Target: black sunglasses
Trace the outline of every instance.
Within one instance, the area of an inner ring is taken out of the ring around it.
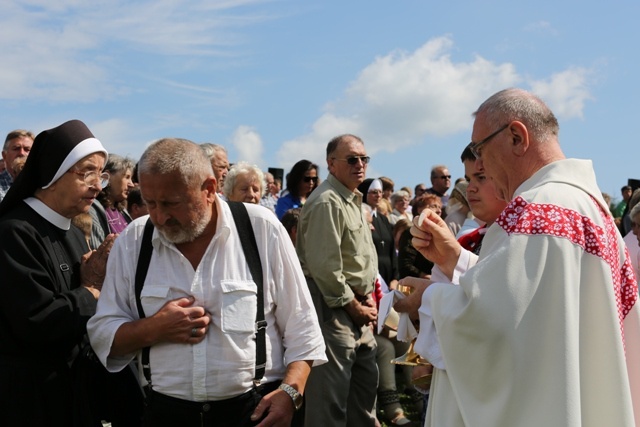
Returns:
[[[364,164],[368,164],[370,160],[370,156],[350,156],[352,157],[348,157],[345,159],[335,158],[335,157],[332,159],[338,160],[345,161],[350,165],[355,165],[357,164],[359,160]]]
[[[318,177],[316,177],[304,176],[303,179],[304,182],[308,183],[312,181],[315,183],[319,182],[318,181]]]

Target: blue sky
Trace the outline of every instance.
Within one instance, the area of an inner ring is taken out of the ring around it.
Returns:
[[[459,156],[470,137],[473,111],[491,94],[506,87],[520,87],[537,93],[552,107],[561,124],[560,140],[566,156],[593,159],[601,189],[616,197],[628,178],[640,178],[639,152],[635,129],[638,119],[639,26],[640,1],[587,2],[542,0],[523,5],[504,1],[433,1],[233,0],[95,0],[3,1],[0,16],[0,49],[4,61],[0,71],[0,130],[4,134],[17,127],[39,132],[73,118],[84,120],[109,151],[137,159],[150,141],[170,136],[225,145],[231,161],[245,160],[266,167],[288,168],[303,157],[320,164],[322,177],[327,176],[324,150],[330,137],[347,132],[361,135],[372,158],[368,176],[391,176],[398,188],[428,181],[431,165],[446,163],[455,178],[464,175]]]

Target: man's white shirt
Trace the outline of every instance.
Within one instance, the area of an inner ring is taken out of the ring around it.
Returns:
[[[175,397],[192,401],[221,400],[242,394],[251,388],[255,370],[255,339],[256,289],[227,203],[216,199],[218,214],[216,232],[196,270],[174,245],[154,230],[152,242],[154,249],[141,299],[146,316],[150,317],[167,302],[182,297],[194,296],[196,306],[203,306],[211,316],[212,321],[205,340],[195,345],[171,343],[161,343],[152,347],[150,353],[151,379],[155,391]],[[261,258],[264,278],[265,318],[268,324],[266,336],[267,367],[263,382],[281,380],[289,362],[312,359],[314,365],[326,363],[325,348],[314,307],[291,240],[275,216],[262,207],[247,205]],[[100,359],[111,372],[121,370],[135,357],[134,353],[118,358],[108,357],[115,333],[122,324],[138,319],[134,288],[134,276],[144,228],[148,215],[135,221],[117,238],[109,258],[106,278],[95,315],[87,325],[92,345]]]

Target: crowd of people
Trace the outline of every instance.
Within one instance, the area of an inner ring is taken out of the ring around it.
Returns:
[[[460,148],[465,174],[454,183],[446,165],[431,166],[429,183],[396,189],[393,177],[367,177],[368,156],[365,141],[353,134],[338,135],[326,144],[327,178],[320,179],[321,166],[302,158],[282,178],[240,159],[231,166],[224,146],[166,137],[151,144],[138,160],[111,153],[81,120],[72,120],[37,134],[19,129],[6,135],[0,174],[0,268],[4,297],[0,305],[0,376],[0,425],[155,426],[488,426],[640,426],[640,313],[637,301],[640,254],[640,182],[631,179],[621,190],[622,201],[614,205],[598,188],[590,160],[566,159],[559,145],[559,125],[551,110],[536,96],[521,89],[505,89],[490,97],[477,109],[470,143]],[[391,317],[408,319],[418,333],[413,345],[400,338],[399,323],[377,318],[384,295],[396,295]],[[413,350],[426,363],[392,364]],[[430,387],[416,380],[431,377]]]

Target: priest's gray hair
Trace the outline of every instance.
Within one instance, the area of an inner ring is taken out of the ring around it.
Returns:
[[[208,177],[213,176],[213,171],[210,161],[199,145],[189,140],[177,138],[165,138],[155,142],[147,148],[140,159],[138,166],[138,171],[139,175],[151,174],[164,175],[177,172],[181,178],[182,182],[188,185],[195,184],[200,184]]]
[[[492,128],[497,129],[513,121],[519,121],[523,123],[531,134],[534,139],[542,142],[558,136],[559,130],[559,125],[557,120],[553,113],[549,108],[540,98],[533,94],[524,90],[516,88],[510,88],[498,92],[483,102],[476,112],[472,115],[476,116],[482,115],[487,124]]]

